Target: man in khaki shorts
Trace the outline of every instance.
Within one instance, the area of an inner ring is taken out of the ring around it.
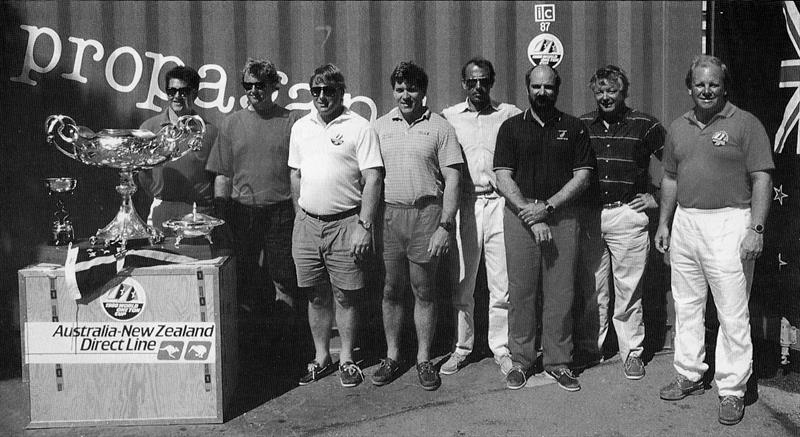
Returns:
[[[288,165],[291,169],[292,192],[296,213],[292,242],[292,255],[296,265],[298,286],[309,290],[309,322],[315,346],[315,358],[308,366],[308,373],[299,380],[300,385],[309,384],[332,372],[335,367],[330,355],[330,340],[334,315],[341,340],[339,367],[341,386],[354,387],[363,381],[363,375],[352,355],[357,316],[354,304],[354,295],[365,286],[365,276],[360,262],[372,254],[373,224],[381,192],[383,164],[377,136],[367,120],[343,105],[345,86],[343,73],[331,63],[316,69],[309,82],[315,110],[296,122],[291,131]]]

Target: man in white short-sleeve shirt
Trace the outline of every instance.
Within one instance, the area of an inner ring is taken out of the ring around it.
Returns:
[[[362,261],[373,253],[373,225],[382,187],[383,165],[377,136],[368,121],[343,105],[345,84],[342,72],[330,63],[316,69],[309,82],[315,110],[296,122],[291,131],[288,165],[291,169],[291,184],[296,213],[292,242],[292,253],[297,270],[298,286],[309,291],[308,316],[315,347],[315,358],[308,366],[308,373],[300,379],[300,385],[308,385],[336,369],[330,355],[330,341],[332,326],[335,317],[341,341],[339,366],[341,386],[354,387],[363,381],[363,375],[352,356],[356,319],[354,302],[365,283]]]

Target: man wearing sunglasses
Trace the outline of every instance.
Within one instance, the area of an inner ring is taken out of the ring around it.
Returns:
[[[295,270],[291,255],[291,236],[294,214],[291,198],[289,169],[286,163],[288,157],[290,128],[302,114],[277,105],[272,99],[279,86],[279,78],[276,66],[269,59],[247,59],[241,74],[242,86],[250,105],[227,116],[221,124],[218,137],[206,168],[216,174],[214,185],[215,207],[217,214],[228,222],[233,235],[235,254],[237,258],[237,287],[241,326],[244,332],[260,336],[269,310],[278,328],[275,333],[280,345],[290,348],[290,353],[298,353],[293,340],[296,321],[294,310],[297,305]]]
[[[642,358],[644,335],[641,279],[648,259],[649,243],[647,210],[657,208],[657,190],[651,183],[648,171],[652,155],[660,161],[666,131],[655,117],[626,106],[630,81],[623,70],[613,64],[597,69],[589,82],[589,88],[593,91],[597,109],[580,117],[590,131],[592,147],[597,157],[597,175],[590,189],[592,205],[588,210],[581,240],[582,261],[579,282],[586,309],[576,325],[577,360],[589,364],[599,359],[609,328],[609,313],[613,312],[613,324],[617,337],[624,375],[627,379],[638,380],[646,375]],[[610,309],[610,284],[613,280],[614,304]]]
[[[429,77],[421,67],[411,62],[401,62],[390,75],[390,82],[397,107],[376,121],[375,126],[380,138],[380,146],[386,166],[385,191],[385,212],[383,232],[383,254],[385,270],[385,285],[382,304],[383,319],[387,345],[387,356],[373,375],[372,382],[380,386],[390,382],[399,374],[400,340],[404,317],[404,303],[408,283],[414,296],[413,316],[417,340],[416,367],[420,384],[424,390],[435,390],[441,385],[441,380],[431,361],[430,352],[436,326],[436,274],[439,261],[447,253],[455,226],[455,215],[458,207],[460,170],[463,159],[454,129],[444,118],[424,106]]]
[[[296,263],[298,285],[309,292],[308,318],[315,348],[315,358],[307,367],[307,372],[299,381],[300,385],[307,385],[333,372],[335,368],[330,352],[331,331],[335,319],[341,341],[339,360],[340,385],[352,388],[363,381],[363,374],[353,355],[353,343],[357,326],[356,302],[362,298],[366,283],[365,268],[373,257],[373,231],[383,178],[383,165],[377,135],[367,120],[343,105],[345,83],[342,71],[331,63],[316,69],[308,82],[315,108],[295,124],[291,131],[288,165],[291,169],[292,192],[296,213],[292,243],[292,254]]]
[[[204,169],[217,134],[217,127],[206,121],[206,130],[200,150],[190,152],[179,159],[153,169],[140,172],[137,176],[142,191],[153,198],[148,219],[154,227],[161,229],[164,221],[186,215],[192,211],[193,203],[197,204],[199,212],[210,213],[212,208],[213,190],[213,176]],[[192,67],[178,66],[168,71],[165,76],[165,87],[169,105],[166,111],[148,119],[141,125],[140,129],[157,132],[167,125],[175,124],[178,118],[184,115],[196,115],[193,104],[198,92],[200,79],[198,74]]]
[[[458,275],[457,287],[453,294],[456,324],[455,349],[448,360],[440,367],[440,373],[446,375],[456,373],[466,364],[468,355],[473,351],[474,339],[474,296],[477,274],[482,254],[485,262],[487,286],[489,293],[488,316],[488,345],[503,374],[507,374],[512,366],[508,344],[508,283],[503,225],[504,198],[497,193],[494,173],[492,169],[496,137],[501,124],[507,119],[522,112],[517,106],[492,101],[490,93],[495,81],[495,71],[491,62],[482,58],[472,58],[462,66],[461,83],[466,93],[466,101],[445,109],[442,113],[454,128],[459,142],[463,149],[467,164],[462,173],[460,206],[456,218],[457,249],[451,252],[451,272]]]

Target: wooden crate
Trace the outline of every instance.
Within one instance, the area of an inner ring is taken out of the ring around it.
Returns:
[[[41,264],[20,270],[19,278],[23,371],[23,382],[29,388],[30,428],[115,424],[221,423],[236,386],[238,357],[234,262],[226,256],[205,264],[180,264],[123,270],[112,282],[77,301],[66,294],[63,267]],[[153,331],[144,335],[136,328],[153,327]],[[65,347],[72,348],[73,354],[56,354]],[[127,308],[123,312],[114,306]]]

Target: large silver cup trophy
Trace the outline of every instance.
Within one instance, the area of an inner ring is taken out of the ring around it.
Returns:
[[[159,230],[147,225],[138,215],[132,205],[131,196],[137,189],[133,180],[135,173],[141,170],[149,169],[180,158],[190,151],[200,149],[206,125],[198,115],[185,115],[180,117],[175,125],[166,125],[156,133],[145,130],[117,129],[106,129],[96,133],[84,126],[78,126],[72,118],[64,115],[51,115],[46,121],[47,141],[68,157],[88,165],[118,169],[120,173],[120,184],[115,188],[122,198],[122,203],[116,217],[106,226],[98,231],[89,241],[94,244],[101,239],[107,247],[112,243],[120,243],[120,250],[124,251],[128,240],[147,238],[152,245],[163,240],[163,235]]]

